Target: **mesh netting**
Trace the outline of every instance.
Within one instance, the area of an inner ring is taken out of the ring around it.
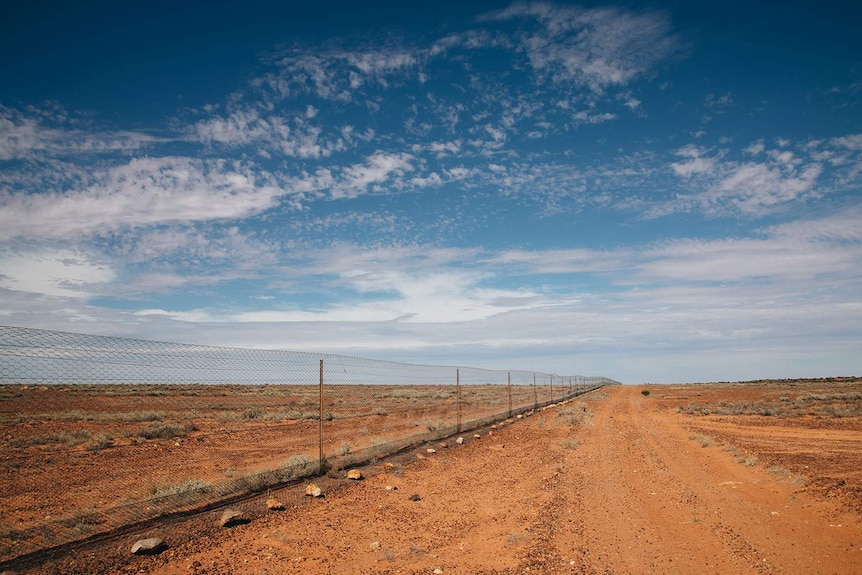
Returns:
[[[270,489],[328,469],[340,469],[537,408],[615,382],[604,377],[562,376],[546,373],[393,363],[340,355],[180,344],[0,326],[0,421],[2,460],[0,471],[0,567],[29,554],[178,511],[195,509],[238,495]]]

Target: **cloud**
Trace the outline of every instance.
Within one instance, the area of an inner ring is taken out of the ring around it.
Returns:
[[[862,253],[859,246],[847,248],[829,244],[791,241],[786,238],[769,238],[764,239],[720,240],[716,241],[682,240],[649,249],[642,254],[646,261],[638,267],[639,271],[649,278],[690,282],[736,282],[767,278],[773,281],[783,281],[792,278],[810,279],[822,274],[841,275],[852,266],[860,264]]]
[[[112,282],[116,279],[116,274],[109,264],[97,262],[91,255],[71,249],[53,249],[45,248],[17,253],[8,251],[0,254],[0,288],[54,297],[78,298],[85,299],[102,291],[103,285]]]
[[[34,194],[6,193],[0,196],[0,240],[31,237],[46,239],[56,239],[104,233],[120,229],[172,223],[244,218],[275,206],[279,198],[287,193],[275,183],[271,175],[246,164],[221,160],[197,160],[181,157],[149,158],[141,157],[96,173],[91,184],[85,188],[63,192]]]
[[[192,126],[191,130],[195,139],[208,146],[223,145],[230,147],[253,146],[259,155],[263,149],[275,154],[304,159],[314,159],[327,158],[335,152],[347,149],[353,132],[341,130],[338,136],[328,138],[322,137],[323,128],[308,123],[317,116],[318,110],[309,105],[305,111],[295,116],[292,121],[276,114],[262,116],[257,109],[249,107],[236,110],[224,117],[214,116],[198,122]]]
[[[673,153],[685,159],[669,164],[671,171],[685,182],[684,191],[669,201],[653,207],[650,216],[655,217],[678,211],[701,211],[711,216],[741,215],[751,217],[760,217],[783,210],[788,206],[819,197],[826,191],[822,177],[825,173],[821,158],[809,153],[800,154],[784,147],[780,149],[769,149],[760,140],[740,151],[747,157],[754,156],[755,159],[731,159],[731,150],[723,149],[710,151],[694,145],[686,145]],[[811,146],[801,145],[800,150]]]
[[[273,71],[253,80],[252,85],[269,93],[279,99],[291,98],[303,95],[312,94],[322,99],[344,102],[352,102],[356,93],[370,82],[382,88],[388,87],[389,81],[411,70],[415,70],[415,79],[419,79],[419,67],[426,56],[426,52],[401,45],[378,44],[373,47],[358,47],[352,49],[337,47],[322,50],[318,47],[312,48],[297,45],[268,56],[264,59],[276,67]]]
[[[388,181],[390,187],[400,188],[403,184],[401,179],[406,173],[414,170],[413,162],[414,158],[409,154],[404,153],[394,154],[378,151],[367,158],[366,162],[345,167],[342,171],[341,179],[332,187],[331,193],[333,198],[352,198],[367,192],[382,191],[381,184]]]
[[[572,115],[572,119],[577,123],[597,124],[612,120],[616,118],[616,114],[610,113],[590,113],[586,111],[580,111]]]
[[[697,174],[711,173],[714,169],[716,160],[714,158],[704,157],[705,151],[693,145],[687,145],[674,153],[687,159],[683,161],[671,163],[671,167],[678,176],[687,178]]]
[[[485,20],[517,20],[529,23],[519,33],[519,49],[525,53],[533,69],[541,76],[550,78],[556,82],[571,82],[588,88],[597,94],[612,86],[622,86],[645,74],[678,51],[678,42],[671,32],[669,22],[664,14],[657,12],[635,12],[614,8],[585,9],[544,2],[527,3],[516,3],[505,9],[485,16]]]
[[[0,105],[0,160],[23,160],[47,157],[56,157],[136,151],[155,144],[170,141],[164,138],[157,138],[144,133],[129,131],[116,131],[100,132],[83,129],[64,114],[48,113],[44,110],[32,108],[27,112]]]

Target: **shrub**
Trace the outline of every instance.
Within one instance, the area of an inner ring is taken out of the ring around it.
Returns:
[[[641,391],[641,394],[645,397],[646,397],[650,395],[650,391],[647,389],[645,389]]]
[[[261,419],[265,414],[265,410],[261,407],[258,406],[254,407],[250,407],[244,410],[242,415],[243,419],[252,420]]]
[[[153,422],[149,427],[139,430],[136,436],[146,439],[172,439],[186,436],[189,432],[197,430],[197,427],[193,424],[180,425],[176,424],[168,424],[160,422]]]
[[[705,435],[694,433],[689,434],[689,439],[695,441],[700,444],[704,448],[712,445],[713,441],[711,437]]]

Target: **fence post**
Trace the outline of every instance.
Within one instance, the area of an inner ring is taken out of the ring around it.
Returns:
[[[512,418],[512,411],[513,407],[512,402],[512,394],[511,373],[507,371],[508,391],[508,418]]]
[[[550,402],[553,403],[553,375],[550,375],[550,384],[549,382],[550,388]]]
[[[460,376],[460,369],[456,368],[456,392],[457,414],[457,424],[456,433],[460,433],[462,428],[462,410],[461,399]]]
[[[324,458],[323,435],[324,408],[323,401],[324,364],[324,360],[322,358],[319,363],[319,420],[318,431],[319,453],[319,472],[323,474],[325,465]]]
[[[534,403],[534,410],[538,410],[538,398],[536,384],[536,375],[534,371],[533,374],[533,381]]]

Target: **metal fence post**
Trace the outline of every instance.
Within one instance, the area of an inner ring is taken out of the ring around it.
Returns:
[[[322,358],[319,363],[319,422],[318,429],[319,451],[319,472],[323,474],[325,465],[324,458],[323,435],[324,408],[323,401],[324,364],[324,360]]]
[[[513,405],[512,404],[512,391],[511,376],[511,372],[507,372],[508,390],[508,417],[511,418],[512,416]]]
[[[456,432],[460,434],[462,427],[462,404],[461,399],[460,376],[460,369],[456,369],[456,392],[457,414],[457,428]]]
[[[534,371],[533,376],[533,381],[534,403],[534,410],[538,410],[538,397],[536,385],[536,375]]]

